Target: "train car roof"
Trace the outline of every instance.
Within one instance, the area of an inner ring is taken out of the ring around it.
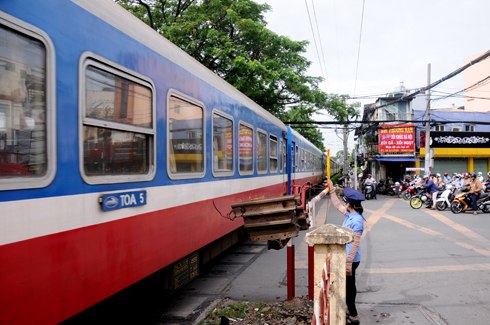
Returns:
[[[202,80],[221,90],[226,94],[282,128],[286,129],[285,125],[276,117],[207,68],[185,52],[120,6],[111,0],[72,0],[72,2],[98,17],[129,36],[139,41],[144,45],[165,57],[174,63],[189,71]]]
[[[320,153],[325,154],[313,144],[307,139],[303,136],[297,131],[295,129],[291,128],[291,131],[294,136],[302,139],[302,141],[309,145],[312,149],[313,148]]]

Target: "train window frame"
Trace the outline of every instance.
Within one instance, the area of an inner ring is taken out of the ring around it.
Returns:
[[[278,137],[272,134],[269,134],[269,172],[272,173],[278,173],[279,167],[279,146]],[[275,152],[275,156],[273,156],[272,143],[275,143],[276,148]],[[275,159],[276,164],[274,165],[276,165],[274,169],[272,167],[272,161],[274,161]]]
[[[166,125],[166,142],[165,140],[167,159],[167,173],[170,179],[175,180],[204,178],[206,174],[207,162],[206,164],[207,159],[206,155],[207,151],[206,142],[206,135],[207,131],[206,126],[206,108],[204,103],[192,97],[174,89],[170,89],[167,94]],[[173,97],[193,105],[201,109],[202,115],[202,138],[201,142],[202,146],[202,171],[192,172],[173,172],[171,165],[171,150],[169,142],[172,138],[170,133],[171,129],[170,113],[170,99]]]
[[[81,57],[79,62],[79,170],[83,180],[89,184],[107,184],[129,182],[151,181],[155,177],[156,169],[156,88],[153,82],[150,78],[100,56],[91,52],[84,52]],[[106,120],[87,116],[86,103],[85,97],[86,93],[86,72],[89,66],[91,66],[102,71],[130,81],[149,89],[151,93],[151,127],[145,127]],[[84,126],[91,127],[104,128],[116,131],[138,134],[142,134],[148,137],[147,152],[148,169],[145,173],[101,175],[90,175],[86,173],[84,163]]]
[[[235,154],[235,150],[236,146],[235,139],[235,122],[232,116],[225,113],[217,109],[213,109],[211,116],[211,121],[212,127],[211,125],[212,134],[211,136],[213,144],[212,145],[212,170],[213,176],[218,177],[232,176],[235,172],[235,161],[236,163]],[[232,138],[232,149],[231,151],[232,155],[231,159],[232,163],[231,170],[223,170],[215,169],[215,149],[214,144],[215,134],[214,121],[215,115],[228,120],[231,122]]]
[[[281,153],[280,158],[281,156],[280,171],[282,173],[286,173],[287,169],[287,147],[286,140],[282,138],[280,140],[281,145],[280,147]]]
[[[268,134],[265,130],[257,128],[256,131],[255,137],[256,137],[255,141],[256,145],[256,156],[256,166],[257,174],[266,174],[268,173],[269,165],[269,147]],[[260,149],[258,145],[259,143],[258,138],[260,134],[264,137],[265,141],[264,140],[265,148],[264,158],[265,164],[265,168],[261,169],[258,168],[263,166],[259,166],[259,154],[258,150]]]
[[[255,154],[255,131],[252,125],[243,121],[239,121],[237,128],[238,128],[237,133],[237,140],[238,138],[237,145],[238,154],[237,158],[238,164],[238,169],[239,175],[253,175],[255,171],[255,166],[254,162]],[[242,156],[240,153],[241,138],[240,133],[240,127],[244,127],[251,130],[251,138],[252,142],[251,155],[251,169],[249,170],[242,170],[241,166],[242,166],[241,162]]]
[[[20,34],[21,36],[35,40],[42,44],[44,48],[44,62],[45,72],[44,77],[45,95],[45,108],[44,113],[45,131],[44,135],[45,139],[45,169],[43,174],[38,176],[9,176],[4,179],[0,178],[0,190],[9,190],[39,188],[46,187],[51,184],[55,176],[57,163],[56,158],[56,96],[56,82],[55,78],[56,74],[55,47],[47,33],[42,30],[19,19],[0,11],[0,24],[6,29],[10,29],[14,33]]]

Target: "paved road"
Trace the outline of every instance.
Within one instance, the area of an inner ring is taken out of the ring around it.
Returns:
[[[362,241],[363,259],[357,273],[358,305],[363,324],[488,324],[490,320],[490,214],[454,214],[449,211],[442,212],[425,209],[413,210],[405,200],[378,195],[378,199],[364,202],[366,226]],[[235,252],[224,257],[208,275],[196,280],[189,288],[193,293],[194,304],[186,299],[180,307],[172,311],[187,319],[186,315],[203,309],[211,300],[226,297],[241,300],[279,301],[287,299],[286,266],[286,250],[266,250],[264,244],[254,243],[241,247]],[[304,238],[305,231],[294,240],[296,255],[296,296],[306,296],[308,292],[307,283],[307,248]],[[319,224],[326,223],[341,224],[343,217],[331,205],[329,199],[324,199],[315,222]]]
[[[490,320],[490,214],[454,214],[448,210],[441,212],[423,208],[415,210],[410,207],[407,201],[381,196],[379,200],[365,202],[366,216],[367,222],[362,245],[364,256],[363,261],[359,269],[358,286],[358,302],[374,306],[400,307],[411,306],[418,309],[435,323],[456,325],[461,324],[488,324]]]

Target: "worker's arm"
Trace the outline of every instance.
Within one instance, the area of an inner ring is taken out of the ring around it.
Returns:
[[[352,264],[356,254],[359,248],[361,239],[362,233],[356,232],[354,234],[354,239],[351,246],[349,253],[349,254],[346,259],[346,274],[349,276],[353,275],[352,274]]]
[[[347,211],[345,206],[341,203],[337,195],[334,187],[333,184],[329,178],[327,181],[327,183],[330,189],[330,196],[333,204],[335,208],[337,208],[338,211],[344,215]]]

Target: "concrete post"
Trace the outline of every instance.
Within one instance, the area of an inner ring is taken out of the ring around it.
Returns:
[[[329,298],[330,314],[330,325],[346,324],[346,312],[347,310],[345,301],[346,297],[346,274],[345,270],[346,266],[346,244],[353,241],[353,233],[351,229],[330,224],[326,224],[315,228],[308,232],[305,237],[305,241],[310,245],[314,245],[314,303],[318,304],[320,293],[320,286],[323,267],[327,256],[330,256],[331,270],[330,278],[331,282],[331,293]]]

